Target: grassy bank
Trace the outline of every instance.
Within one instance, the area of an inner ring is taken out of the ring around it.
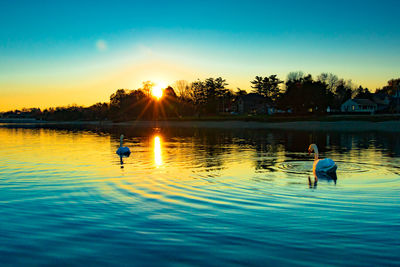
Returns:
[[[168,120],[135,120],[119,122],[105,121],[34,121],[24,122],[18,121],[3,123],[0,122],[0,126],[11,127],[85,127],[89,126],[110,128],[117,127],[128,127],[133,128],[137,127],[164,128],[174,127],[187,128],[205,128],[228,129],[268,129],[318,131],[336,131],[359,132],[373,131],[394,132],[400,132],[400,116],[387,116],[344,116],[312,117],[308,116],[300,117],[247,117],[245,118],[236,116],[232,117],[228,116],[172,119]]]
[[[273,115],[269,116],[263,115],[229,115],[207,116],[196,117],[198,116],[185,117],[161,118],[153,121],[233,121],[256,122],[268,122],[272,123],[287,122],[310,121],[330,122],[341,121],[357,121],[374,122],[395,121],[400,120],[400,114],[389,114],[367,115],[323,115],[288,115]],[[17,119],[19,118],[0,118],[0,123],[47,123],[68,122],[72,123],[77,122],[93,122],[91,121],[76,120],[66,121],[43,121],[27,118]],[[123,123],[128,121],[100,121],[103,123]],[[139,120],[137,121],[150,121],[147,119]],[[136,119],[133,119],[129,121],[133,121]]]
[[[229,115],[192,117],[170,118],[162,118],[158,121],[243,121],[270,122],[274,123],[285,122],[308,121],[335,122],[333,121],[357,121],[378,122],[387,121],[400,120],[400,114],[380,114],[376,115],[326,115],[322,116],[310,115],[273,115],[269,116],[261,115],[255,115],[251,116],[245,115]]]

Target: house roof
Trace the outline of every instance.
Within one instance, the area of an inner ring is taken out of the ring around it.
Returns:
[[[266,100],[265,99],[262,95],[255,93],[251,93],[241,96],[242,99],[246,101],[262,100]]]
[[[386,105],[388,104],[385,99],[379,98],[381,97],[374,96],[373,98],[373,102],[374,102],[379,105]]]
[[[261,103],[265,104],[269,106],[272,106],[272,104],[271,100],[257,93],[249,93],[249,94],[241,96],[240,97],[239,99],[244,102],[249,103],[259,104]]]
[[[377,98],[384,99],[385,97],[389,97],[389,95],[385,92],[379,91],[381,92],[375,92],[373,95],[375,99],[375,97]]]
[[[372,101],[368,99],[353,99],[351,100],[359,105],[375,105],[377,104]]]

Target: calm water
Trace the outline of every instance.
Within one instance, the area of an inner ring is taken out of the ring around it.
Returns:
[[[400,135],[393,133],[342,133],[270,131],[261,130],[145,129],[125,128],[102,130],[0,127],[0,257],[2,265],[85,264],[138,265],[211,265],[220,266],[235,264],[280,265],[400,265]],[[322,156],[334,159],[338,164],[337,182],[321,178],[317,185],[309,185],[308,176],[312,176],[312,159],[305,152],[310,142],[317,142]],[[119,133],[125,133],[125,143],[133,152],[130,157],[121,159],[114,153],[119,145]]]

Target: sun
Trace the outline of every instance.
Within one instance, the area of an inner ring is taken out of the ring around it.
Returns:
[[[163,93],[163,91],[161,87],[159,86],[154,86],[152,89],[152,96],[158,99],[160,99],[162,97]]]
[[[152,96],[156,98],[158,101],[161,97],[162,99],[163,93],[163,89],[165,88],[164,83],[158,82],[160,83],[156,83],[152,89],[151,94],[152,92]]]

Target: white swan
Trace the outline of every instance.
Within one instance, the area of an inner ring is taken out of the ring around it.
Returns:
[[[121,156],[124,155],[129,156],[130,154],[131,153],[129,148],[128,147],[124,147],[122,146],[123,144],[123,140],[124,136],[125,135],[121,134],[120,139],[120,146],[117,150],[116,153]]]
[[[313,170],[314,176],[317,176],[317,173],[323,173],[327,174],[331,173],[335,173],[337,166],[335,162],[332,159],[328,158],[323,159],[319,159],[319,155],[317,146],[315,144],[311,144],[308,149],[308,153],[314,152],[314,159]]]

